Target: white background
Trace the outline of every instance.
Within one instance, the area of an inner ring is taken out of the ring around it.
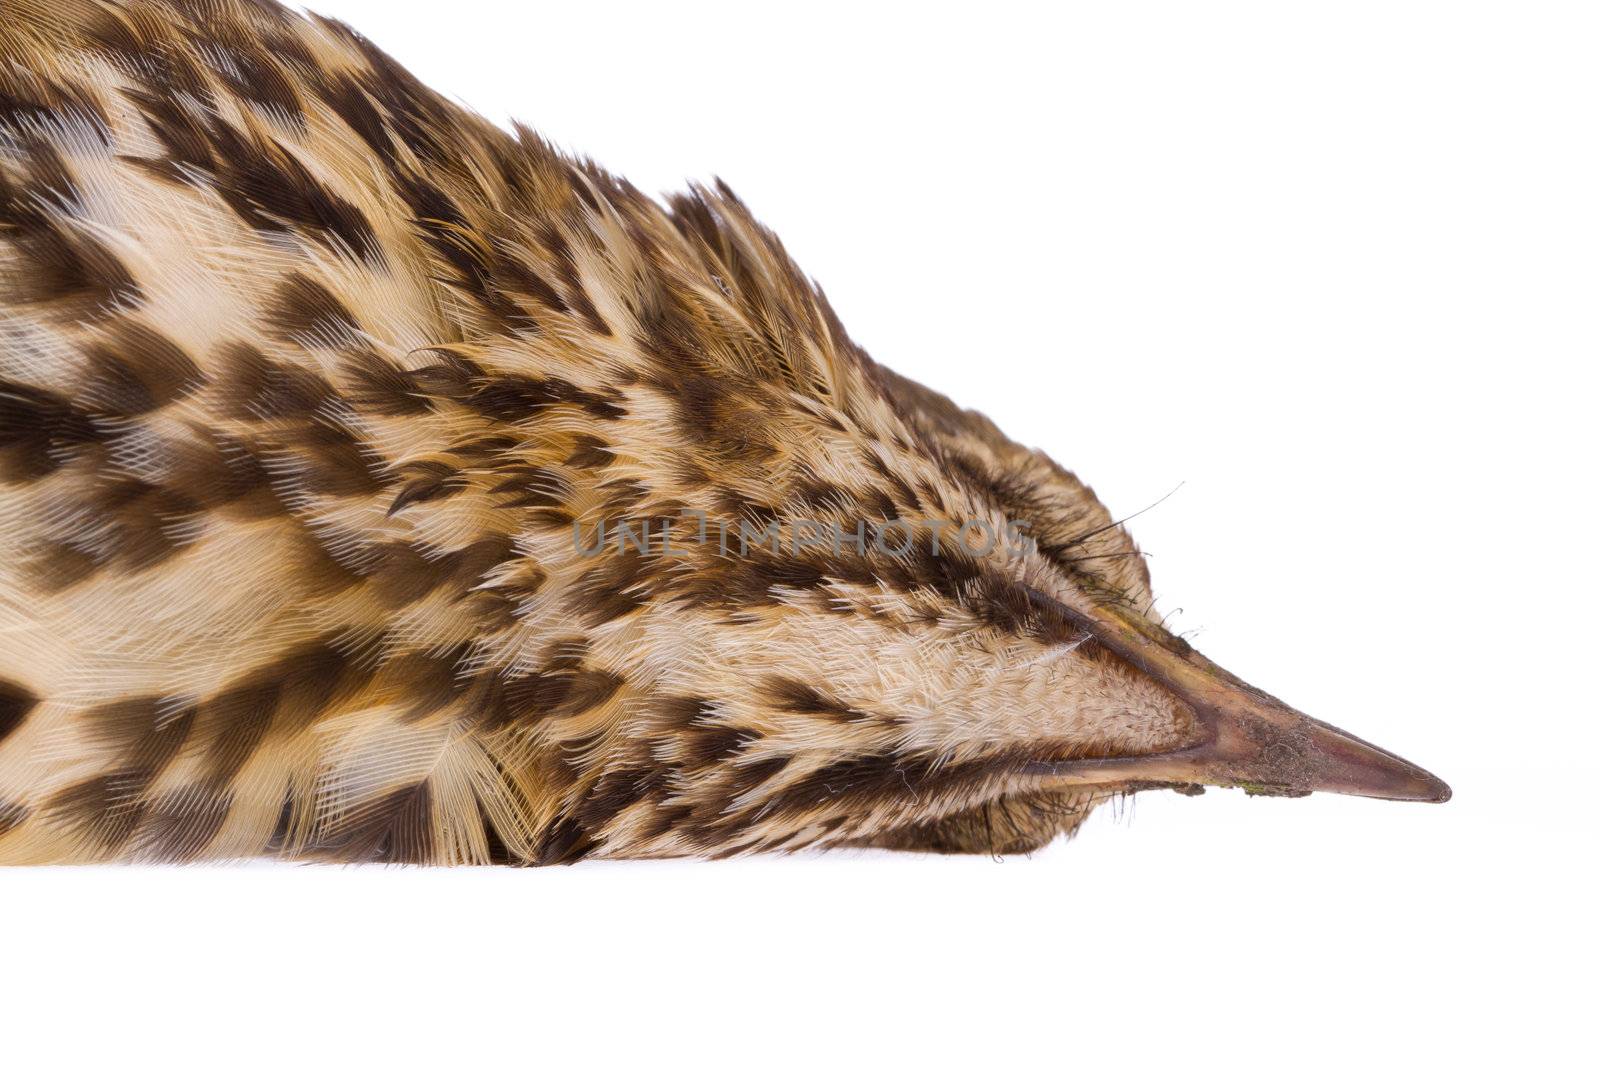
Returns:
[[[148,1049],[150,1062],[570,1062],[627,1055],[632,1061],[1370,1063],[1428,1060],[1568,1063],[1593,1054],[1595,689],[1594,418],[1600,288],[1600,30],[1591,4],[1217,3],[915,5],[322,0],[430,83],[499,121],[514,116],[654,191],[719,173],[775,228],[875,357],[976,407],[1086,476],[1119,516],[1182,489],[1132,523],[1174,624],[1216,660],[1292,703],[1424,764],[1456,787],[1449,806],[1152,794],[1031,859],[845,856],[466,872],[295,867],[0,871],[0,1048],[18,1065]]]

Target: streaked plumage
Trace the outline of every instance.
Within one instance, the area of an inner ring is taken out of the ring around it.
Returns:
[[[1290,794],[1316,788],[1441,800],[1442,782],[1296,714],[1220,672],[1150,619],[1148,571],[1126,534],[1077,478],[949,401],[875,364],[851,342],[823,298],[727,188],[697,189],[661,205],[590,163],[563,157],[526,129],[513,137],[441,98],[348,28],[256,0],[9,0],[0,47],[0,863],[284,856],[436,863],[539,863],[864,844],[959,851],[1027,851],[1071,830],[1104,798],[1151,785],[1244,784]],[[692,511],[730,525],[906,521],[920,532],[909,553],[682,543],[667,552],[590,551],[581,534],[604,522],[664,525]],[[960,526],[1027,524],[1022,550],[980,552]]]

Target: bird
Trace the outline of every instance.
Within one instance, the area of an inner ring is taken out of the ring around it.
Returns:
[[[254,858],[430,865],[555,865],[590,859],[709,857],[836,848],[1012,855],[1070,836],[1100,804],[1146,790],[1228,788],[1295,797],[1318,791],[1439,803],[1450,789],[1422,768],[1291,708],[1213,664],[1156,616],[1145,556],[1081,479],[988,420],[869,358],[773,235],[720,180],[659,199],[518,124],[504,130],[438,94],[349,26],[262,0],[9,0],[0,37],[0,864],[175,863]]]

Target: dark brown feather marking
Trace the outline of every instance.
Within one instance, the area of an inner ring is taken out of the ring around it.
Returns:
[[[294,273],[281,285],[268,315],[268,323],[284,341],[312,346],[334,346],[352,337],[361,328],[356,318],[323,284],[301,273]]]
[[[26,199],[24,190],[12,187],[0,169],[0,241],[7,242],[16,255],[15,261],[0,268],[0,297],[17,304],[50,306],[65,319],[96,320],[138,305],[144,293],[120,257],[94,235],[45,212]]]
[[[333,833],[312,845],[316,851],[347,862],[386,862],[406,864],[424,864],[433,861],[433,794],[429,781],[424,781],[398,788],[344,816]]]
[[[189,354],[163,334],[143,324],[124,318],[112,325],[107,340],[89,347],[84,354],[89,368],[78,395],[86,410],[95,415],[126,418],[141,415],[173,402],[204,385],[207,379]]]
[[[503,693],[505,713],[515,720],[532,720],[542,718],[560,718],[578,715],[608,700],[623,684],[623,678],[610,672],[590,670],[527,674],[506,679]]]
[[[144,813],[147,803],[145,792],[153,776],[149,770],[139,769],[128,771],[118,771],[88,779],[59,791],[46,800],[43,813],[45,820],[57,826],[63,834],[80,841],[96,856],[116,853],[133,833]]]
[[[28,809],[21,805],[2,800],[0,800],[0,838],[11,830],[21,825],[29,816]]]
[[[0,380],[0,479],[8,481],[29,481],[53,472],[66,462],[73,451],[102,439],[102,431],[86,412],[61,395],[21,383]]]
[[[134,853],[157,862],[176,863],[191,861],[199,856],[221,828],[231,808],[232,798],[230,792],[202,785],[185,785],[160,793],[151,799],[146,806],[132,844]]]
[[[795,679],[775,676],[766,680],[766,692],[774,707],[780,710],[811,716],[825,717],[841,723],[851,723],[871,720],[870,716],[831,696],[825,694],[806,683]]]
[[[281,683],[276,674],[262,671],[246,677],[204,701],[197,714],[196,732],[208,781],[220,786],[229,783],[268,734],[281,696]]]
[[[229,342],[217,353],[224,370],[219,379],[219,394],[226,400],[225,413],[231,417],[255,421],[286,417],[309,417],[332,402],[336,395],[331,385],[320,375],[306,367],[273,361],[253,345],[241,342]]]
[[[29,712],[37,705],[38,699],[31,691],[12,681],[0,679],[0,745],[19,728],[27,717]]]
[[[536,845],[532,861],[536,866],[562,865],[574,863],[581,859],[595,847],[596,843],[576,818],[564,817],[555,821],[544,831]]]

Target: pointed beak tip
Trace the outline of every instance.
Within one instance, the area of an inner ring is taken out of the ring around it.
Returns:
[[[1436,776],[1429,774],[1425,781],[1427,789],[1426,795],[1419,798],[1422,802],[1437,804],[1445,803],[1451,800],[1453,796],[1453,789],[1445,782]]]
[[[1453,797],[1453,790],[1443,779],[1420,766],[1384,750],[1368,746],[1371,754],[1376,756],[1376,779],[1382,783],[1376,795],[1384,798],[1431,804],[1447,803]]]
[[[1334,792],[1347,791],[1380,799],[1433,804],[1441,804],[1449,801],[1453,795],[1451,787],[1442,779],[1418,766],[1396,759],[1379,774],[1367,777],[1366,782],[1353,789],[1345,790],[1336,785],[1327,790]]]
[[[1419,803],[1440,804],[1448,802],[1453,797],[1453,790],[1444,780],[1413,764],[1405,764],[1403,773],[1391,773],[1387,780],[1365,795],[1375,798]]]

